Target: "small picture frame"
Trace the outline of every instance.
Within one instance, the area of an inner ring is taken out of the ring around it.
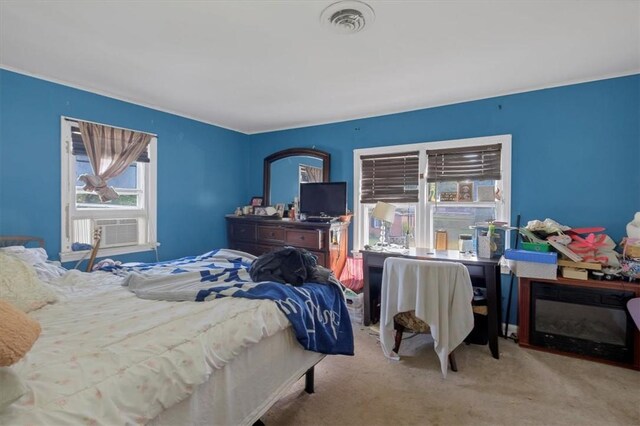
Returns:
[[[473,183],[471,182],[463,182],[458,184],[458,201],[468,202],[472,202],[473,200]]]
[[[263,202],[263,197],[255,196],[251,198],[250,206],[257,207],[262,206]]]
[[[263,216],[267,215],[266,208],[264,207],[254,207],[253,212],[254,215],[258,215]]]
[[[283,203],[276,203],[275,206],[276,211],[279,216],[282,217],[284,216],[285,204]]]
[[[440,201],[442,202],[446,202],[457,201],[458,199],[458,193],[456,192],[441,192],[440,195]]]

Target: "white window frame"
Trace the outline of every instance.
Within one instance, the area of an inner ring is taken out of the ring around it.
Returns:
[[[155,250],[158,245],[157,236],[157,136],[153,135],[148,147],[150,162],[145,164],[146,171],[138,170],[138,180],[142,182],[143,194],[142,201],[139,197],[137,207],[128,207],[108,209],[75,209],[76,191],[76,180],[75,159],[72,153],[72,137],[71,133],[72,123],[83,120],[62,116],[61,121],[61,250],[59,254],[61,262],[76,261],[80,260],[88,255],[90,251],[72,251],[72,220],[77,219],[105,219],[140,218],[145,225],[146,242],[141,244],[100,249],[98,253],[100,257],[111,256]],[[95,123],[112,127],[118,127],[105,124]]]
[[[501,179],[497,184],[502,195],[501,200],[494,203],[463,203],[447,202],[446,206],[496,207],[496,220],[510,223],[511,217],[511,135],[498,135],[494,136],[419,143],[370,148],[355,149],[353,159],[354,181],[354,241],[353,248],[355,253],[363,248],[368,235],[368,225],[369,221],[366,215],[366,209],[360,203],[361,156],[370,155],[391,154],[417,150],[419,154],[419,170],[421,174],[419,181],[419,200],[416,204],[416,228],[414,238],[417,247],[433,247],[432,217],[430,211],[434,203],[427,202],[427,183],[425,177],[421,175],[426,172],[427,156],[425,152],[429,149],[441,149],[471,147],[499,144],[501,145]]]

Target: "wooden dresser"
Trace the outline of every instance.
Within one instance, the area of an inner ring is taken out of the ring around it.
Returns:
[[[331,269],[338,279],[346,263],[348,244],[348,230],[349,222],[317,223],[283,220],[264,219],[259,217],[226,215],[228,244],[229,248],[244,251],[258,256],[272,250],[286,246],[291,246],[308,250],[317,256],[319,264]]]

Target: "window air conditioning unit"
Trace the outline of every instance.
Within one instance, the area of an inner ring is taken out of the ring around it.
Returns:
[[[101,233],[101,248],[128,246],[138,244],[138,219],[133,218],[131,219],[97,219],[94,223],[94,229],[100,229]]]

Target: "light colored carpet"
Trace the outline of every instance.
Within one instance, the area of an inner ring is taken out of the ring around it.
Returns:
[[[400,349],[401,361],[388,361],[383,355],[376,336],[370,334],[368,328],[356,327],[356,357],[328,356],[316,367],[314,395],[304,393],[304,380],[300,380],[261,418],[266,425],[450,425],[467,424],[516,425],[527,424],[550,425],[640,425],[640,373],[632,370],[521,348],[511,341],[500,339],[500,361],[491,357],[488,346],[461,345],[456,352],[458,373],[449,372],[447,379],[442,378],[430,335],[420,335],[404,340]]]

